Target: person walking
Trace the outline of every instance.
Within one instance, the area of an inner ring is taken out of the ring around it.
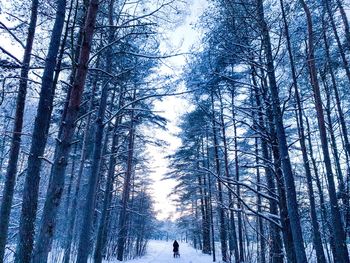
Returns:
[[[174,258],[177,257],[179,257],[180,256],[179,251],[179,245],[177,241],[175,240],[173,244],[173,249],[174,255],[173,253]]]

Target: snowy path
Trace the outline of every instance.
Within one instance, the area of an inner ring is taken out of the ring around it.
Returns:
[[[173,258],[172,249],[172,242],[160,241],[150,241],[148,248],[147,253],[143,258],[128,261],[126,262],[135,263],[211,263],[212,261],[211,256],[205,255],[200,252],[202,251],[197,251],[189,245],[185,243],[179,243],[180,247],[179,252],[180,250],[181,258]]]

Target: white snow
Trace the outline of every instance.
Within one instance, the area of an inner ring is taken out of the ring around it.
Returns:
[[[137,259],[127,261],[127,263],[212,263],[212,256],[203,254],[200,250],[196,250],[188,244],[179,242],[179,246],[180,258],[173,258],[172,245],[173,241],[165,242],[167,241],[159,241],[151,240],[148,245],[147,253],[144,257]]]
[[[129,263],[212,263],[212,256],[203,254],[200,250],[196,250],[187,243],[182,243],[178,240],[179,246],[180,258],[173,258],[172,245],[173,241],[165,242],[167,241],[162,241],[150,240],[147,249],[146,255],[140,258],[131,260],[124,261],[122,262]],[[53,263],[62,262],[63,256],[63,250],[57,251],[56,249],[53,254],[52,251],[49,256],[48,262]],[[104,260],[103,263],[122,263],[116,259],[111,259],[109,260]],[[9,258],[4,261],[8,263],[13,262],[12,253]],[[220,257],[217,257],[217,263],[220,263]],[[90,258],[88,262],[91,263],[94,261]],[[75,262],[75,260],[71,260],[71,262]]]

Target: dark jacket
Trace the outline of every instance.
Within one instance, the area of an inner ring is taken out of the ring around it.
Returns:
[[[179,245],[177,241],[175,240],[173,244],[173,252],[178,252],[179,250]]]

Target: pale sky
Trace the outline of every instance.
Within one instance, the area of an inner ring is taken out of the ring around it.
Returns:
[[[176,184],[174,180],[162,180],[163,176],[168,172],[168,161],[165,157],[173,152],[181,145],[181,140],[175,136],[179,131],[178,125],[180,116],[190,110],[190,105],[184,96],[177,96],[175,97],[168,97],[163,100],[155,103],[155,111],[162,111],[161,115],[169,120],[167,127],[168,131],[156,130],[156,137],[168,142],[169,146],[162,148],[150,146],[148,150],[154,160],[152,168],[153,172],[151,176],[154,181],[153,188],[153,194],[155,201],[155,208],[158,212],[157,219],[176,218],[176,209],[175,205],[168,196]],[[160,44],[163,49],[172,48],[179,49],[176,53],[187,53],[191,51],[191,47],[200,41],[201,34],[192,27],[198,20],[207,5],[206,0],[193,0],[188,3],[188,7],[189,13],[186,17],[184,22],[171,32],[167,33],[168,37],[168,42]],[[166,60],[165,62],[169,67],[163,66],[160,70],[173,74],[178,78],[181,77],[181,68],[185,65],[186,61],[185,56],[178,56]]]

